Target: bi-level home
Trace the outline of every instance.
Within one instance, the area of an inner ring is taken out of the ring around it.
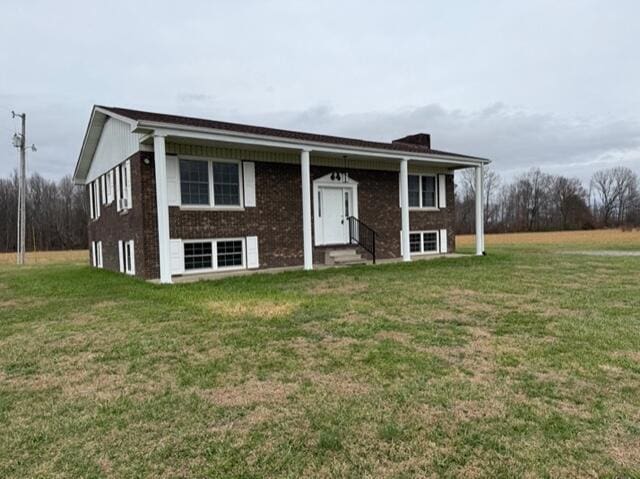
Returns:
[[[76,184],[86,185],[90,201],[89,239],[92,265],[170,284],[178,276],[245,270],[299,267],[309,270],[319,264],[341,264],[397,258],[407,261],[425,256],[452,253],[455,245],[454,214],[454,170],[474,167],[476,174],[476,254],[483,254],[482,169],[488,159],[431,149],[430,134],[419,133],[389,142],[377,142],[103,106],[93,107],[74,175]]]

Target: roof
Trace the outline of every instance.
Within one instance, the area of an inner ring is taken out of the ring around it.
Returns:
[[[403,158],[411,154],[416,159],[424,159],[438,161],[450,161],[454,164],[469,165],[489,163],[489,159],[433,149],[430,146],[430,135],[423,133],[410,135],[392,142],[382,142],[288,130],[175,115],[165,114],[124,108],[95,105],[91,113],[74,173],[74,181],[79,184],[84,184],[105,126],[110,116],[129,124],[131,133],[148,133],[156,129],[204,130],[204,133],[235,135],[263,143],[280,144],[298,142],[301,147],[307,146],[319,150],[350,150],[367,155],[384,156],[388,154],[390,158]]]
[[[117,107],[95,106],[134,121],[144,121],[200,128],[205,128],[252,135],[280,138],[304,142],[323,143],[330,145],[380,149],[401,152],[438,155],[489,161],[483,158],[439,150],[435,150],[423,145],[399,142],[382,142],[311,133],[220,121],[158,113]]]

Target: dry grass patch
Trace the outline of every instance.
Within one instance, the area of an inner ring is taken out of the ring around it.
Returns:
[[[208,302],[207,306],[210,311],[218,315],[229,317],[235,319],[246,317],[252,317],[266,319],[288,316],[300,305],[296,302],[286,301],[258,300],[236,300],[217,300]]]
[[[413,337],[411,334],[397,331],[381,331],[375,335],[375,339],[380,340],[389,340],[397,342],[402,344],[406,344],[411,343]]]
[[[310,381],[315,386],[322,390],[325,394],[332,395],[336,395],[342,397],[348,397],[364,395],[371,392],[371,386],[367,383],[357,380],[348,374],[342,373],[323,374],[309,370],[302,375],[302,379]]]
[[[19,302],[15,300],[3,300],[5,301],[0,301],[0,309],[11,309],[17,307],[19,304]]]
[[[366,281],[356,279],[353,277],[340,276],[328,279],[317,281],[308,289],[311,294],[355,294],[367,291],[369,287],[369,283]]]
[[[244,383],[236,386],[223,387],[206,390],[195,390],[197,394],[216,405],[222,407],[245,407],[257,404],[274,404],[286,402],[288,396],[289,396],[297,390],[298,386],[294,384],[268,380],[262,381],[254,379],[250,379]]]
[[[43,265],[61,263],[88,263],[89,259],[89,254],[88,250],[67,250],[65,251],[45,251],[27,252],[25,260],[27,265]],[[16,264],[16,253],[0,253],[0,264],[11,265]]]
[[[434,354],[445,361],[458,370],[456,375],[473,383],[486,383],[494,380],[495,376],[497,349],[492,335],[485,330],[480,328],[467,328],[472,337],[468,342],[460,346],[434,346],[426,348],[427,351]]]
[[[590,247],[600,246],[607,247],[619,245],[637,246],[640,250],[640,229],[624,232],[618,229],[605,229],[601,230],[545,232],[525,233],[490,234],[485,235],[485,242],[487,246],[515,245],[586,245]],[[473,246],[475,242],[475,235],[456,235],[456,246]]]
[[[447,303],[454,311],[460,311],[464,313],[475,314],[479,313],[486,314],[494,314],[500,311],[500,308],[489,302],[487,302],[487,297],[481,293],[473,290],[454,288],[450,288],[443,292]]]

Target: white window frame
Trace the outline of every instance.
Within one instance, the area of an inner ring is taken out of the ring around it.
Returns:
[[[101,202],[104,206],[107,202],[106,183],[106,175],[102,175],[100,178],[100,184]]]
[[[89,199],[90,215],[90,219],[92,220],[96,219],[95,209],[94,194],[94,183],[90,181],[88,191],[89,189]]]
[[[97,258],[96,243],[95,241],[91,241],[91,263],[92,267],[96,267],[97,265]]]
[[[237,237],[233,238],[214,238],[194,239],[182,240],[183,274],[194,274],[210,272],[227,271],[235,271],[247,269],[247,256],[246,237]],[[210,268],[187,269],[185,261],[184,248],[184,244],[201,243],[207,243],[207,242],[212,244],[212,267]],[[236,266],[230,266],[218,267],[217,250],[217,242],[238,241],[242,244],[242,251],[241,255],[242,261],[242,265]]]
[[[92,219],[95,220],[99,219],[101,212],[101,203],[100,199],[101,195],[100,188],[100,177],[91,183],[91,187],[90,189],[91,193],[92,209]]]
[[[117,211],[125,213],[132,208],[132,196],[131,173],[131,160],[127,160],[116,166],[114,170],[116,177],[116,185],[117,185],[115,198],[117,206]],[[126,207],[122,207],[121,200],[126,200]]]
[[[107,195],[107,205],[111,204],[113,202],[114,198],[114,177],[115,173],[113,169],[109,171],[108,171],[106,175]]]
[[[119,241],[119,253],[122,267],[121,271],[129,275],[135,275],[135,245],[134,240],[128,240],[126,241]],[[127,247],[131,248],[130,249],[130,261],[127,260]]]
[[[423,174],[421,173],[409,173],[408,177],[414,176],[418,177],[419,193],[419,206],[409,206],[409,210],[434,211],[439,211],[439,181],[438,174],[432,173]],[[423,184],[422,177],[430,177],[434,178],[434,187],[435,191],[434,206],[423,206]]]
[[[178,185],[177,185],[180,208],[186,210],[194,209],[195,210],[226,210],[241,211],[245,209],[244,186],[244,170],[241,160],[207,157],[202,157],[190,155],[178,155]],[[209,204],[202,205],[192,204],[183,204],[182,200],[181,185],[180,160],[200,161],[207,162],[208,170],[208,174]],[[214,196],[213,163],[232,163],[236,164],[238,168],[239,190],[239,205],[216,205]]]
[[[440,230],[422,230],[420,231],[410,231],[408,235],[416,234],[420,234],[420,251],[416,252],[410,251],[410,255],[429,255],[440,254],[440,240],[441,242],[440,235]],[[436,236],[436,249],[427,251],[424,250],[424,235],[428,233],[435,234]]]
[[[103,268],[103,258],[102,245],[102,241],[97,241],[96,244],[96,264],[95,266],[99,268]]]

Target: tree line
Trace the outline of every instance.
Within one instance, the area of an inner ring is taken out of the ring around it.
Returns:
[[[499,175],[490,168],[484,168],[485,233],[547,231],[618,227],[627,228],[640,226],[640,182],[637,174],[628,168],[620,166],[595,172],[586,188],[578,178],[545,173],[538,168],[534,168],[508,182],[503,181]],[[458,233],[473,233],[475,229],[475,189],[474,170],[468,169],[462,171],[456,186],[456,222]]]
[[[640,182],[637,174],[625,166],[596,171],[587,188],[576,178],[547,174],[536,167],[506,183],[492,168],[484,168],[485,232],[553,231],[558,230],[640,226]],[[36,173],[27,179],[27,224],[26,241],[28,250],[58,250],[87,248],[88,197],[84,188],[74,185],[70,175],[58,181],[48,180]],[[0,178],[0,239],[0,251],[16,251],[16,237],[18,178],[15,172],[11,178]],[[473,233],[475,229],[475,191],[474,170],[468,169],[461,172],[456,185],[456,222],[458,233]]]
[[[26,213],[27,219],[25,240],[27,251],[79,249],[87,249],[88,198],[84,188],[75,185],[69,175],[58,181],[49,180],[36,173],[27,178]],[[3,227],[0,231],[0,251],[16,251],[17,233],[17,216],[18,178],[15,172],[11,178],[0,178],[0,223]]]

